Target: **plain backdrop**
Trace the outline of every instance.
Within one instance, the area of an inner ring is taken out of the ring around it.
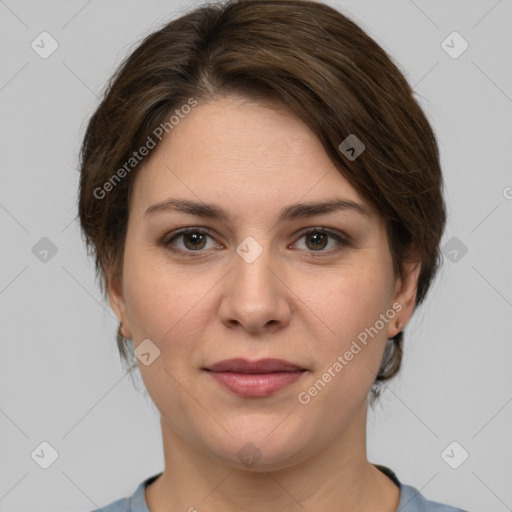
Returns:
[[[115,345],[116,319],[109,305],[102,301],[91,258],[87,257],[75,216],[78,185],[78,151],[87,120],[99,102],[100,93],[114,69],[143,36],[200,3],[176,1],[2,1],[0,5],[0,130],[1,150],[0,223],[1,230],[0,279],[1,348],[0,369],[0,511],[85,512],[132,493],[140,481],[164,469],[158,413],[144,392],[137,392],[120,364]],[[416,486],[426,497],[474,511],[512,511],[512,337],[512,66],[512,1],[341,0],[330,3],[354,20],[387,50],[409,80],[438,137],[445,179],[449,221],[443,241],[445,261],[424,307],[417,311],[407,329],[403,371],[393,381],[368,419],[368,459],[392,468],[404,483]],[[47,52],[52,43],[48,33],[59,47],[45,59],[32,47],[45,36]],[[45,470],[36,459],[42,448],[58,458]]]

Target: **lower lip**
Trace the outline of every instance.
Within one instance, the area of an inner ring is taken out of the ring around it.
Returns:
[[[219,372],[207,371],[215,380],[228,389],[238,395],[246,397],[262,397],[267,396],[297,381],[306,370],[299,370],[297,371],[290,371],[276,372],[261,374],[253,374],[229,372]]]

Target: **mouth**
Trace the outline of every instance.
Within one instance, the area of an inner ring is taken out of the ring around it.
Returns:
[[[204,369],[215,372],[232,372],[250,374],[260,374],[278,372],[287,372],[301,370],[306,370],[288,360],[272,358],[261,359],[253,361],[241,358],[234,358],[220,361]]]
[[[219,384],[230,391],[240,396],[249,397],[264,397],[273,394],[300,379],[308,370],[288,361],[280,359],[263,359],[254,361],[239,358],[221,361],[203,369]]]

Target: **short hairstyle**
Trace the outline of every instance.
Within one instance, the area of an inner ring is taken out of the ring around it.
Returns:
[[[104,298],[108,298],[107,267],[116,283],[121,281],[130,196],[135,176],[152,155],[134,162],[133,153],[153,139],[159,127],[170,128],[169,117],[183,105],[233,95],[253,101],[281,104],[304,122],[320,141],[336,169],[385,220],[395,276],[403,275],[403,264],[413,247],[421,259],[415,308],[422,302],[441,263],[439,244],[445,227],[446,215],[437,142],[432,129],[403,74],[384,49],[344,14],[325,4],[312,0],[230,0],[223,2],[205,3],[146,36],[118,67],[105,88],[102,101],[89,120],[80,152],[79,218],[88,253],[95,256],[96,272]],[[403,351],[403,331],[388,340],[379,371],[371,388],[370,404],[378,397],[382,383],[395,375],[400,369]],[[349,135],[355,135],[366,147],[357,158],[348,158],[339,146]],[[132,351],[126,349],[127,340],[118,330],[117,343],[122,361],[132,370],[137,366]]]

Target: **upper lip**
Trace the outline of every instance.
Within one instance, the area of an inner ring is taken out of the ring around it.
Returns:
[[[261,359],[253,361],[241,358],[234,358],[220,361],[204,369],[216,372],[221,372],[225,371],[229,372],[248,373],[265,373],[304,370],[301,367],[288,361],[281,359],[271,358]]]

